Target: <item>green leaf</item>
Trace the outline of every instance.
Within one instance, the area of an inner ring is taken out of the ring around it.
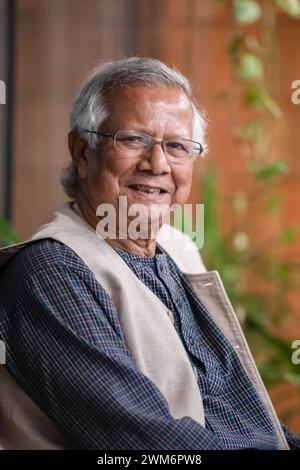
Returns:
[[[287,373],[285,374],[284,375],[284,379],[288,381],[290,383],[297,386],[298,387],[300,387],[300,374]]]
[[[263,77],[263,66],[261,61],[255,54],[247,53],[246,53],[242,56],[240,65],[238,70],[241,78],[242,79],[246,81],[257,80]]]
[[[245,91],[244,98],[246,104],[252,107],[258,107],[263,105],[258,87],[252,84],[250,84],[246,87]]]
[[[263,164],[256,162],[255,161],[252,165],[252,169],[257,177],[262,180],[266,180],[271,178],[280,174],[283,174],[288,172],[288,166],[285,162],[281,160],[280,160],[275,161],[275,162],[267,164]]]
[[[269,274],[272,279],[284,282],[289,279],[291,272],[290,266],[288,263],[281,260],[275,260],[271,263],[270,262],[269,270]]]
[[[279,211],[282,206],[282,200],[278,194],[274,194],[270,196],[270,197],[266,202],[266,211],[271,214],[275,214],[279,212]]]
[[[3,217],[0,216],[0,241],[5,245],[9,245],[14,244],[20,242],[20,240],[10,225],[5,221]]]
[[[280,119],[282,116],[281,110],[277,104],[273,99],[268,92],[267,92],[262,88],[253,83],[249,83],[246,87],[244,97],[246,104],[253,107],[265,107],[276,119]]]
[[[239,50],[242,45],[244,41],[244,37],[241,35],[234,35],[236,36],[232,37],[229,43],[228,50],[229,55],[232,57],[236,56],[238,54]]]
[[[234,0],[234,17],[237,22],[243,24],[250,24],[256,22],[261,16],[261,8],[258,2],[251,0]]]
[[[281,8],[284,12],[293,17],[300,17],[300,5],[299,0],[276,0],[277,5]]]
[[[218,205],[219,196],[218,193],[217,174],[214,166],[210,163],[204,175],[202,187],[202,201],[205,206],[204,240],[205,238],[204,255],[208,264],[212,261],[212,268],[221,270],[221,267],[224,262],[222,238],[221,231],[219,226]]]
[[[284,243],[286,244],[290,244],[294,242],[296,239],[297,234],[295,229],[294,229],[290,227],[283,230],[283,231],[280,236],[280,240]]]
[[[244,126],[242,133],[242,138],[246,140],[256,140],[259,135],[260,130],[261,132],[261,126],[259,122],[257,121],[253,121]]]

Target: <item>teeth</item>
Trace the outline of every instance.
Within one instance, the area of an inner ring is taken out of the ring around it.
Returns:
[[[140,185],[133,185],[134,189],[148,193],[155,194],[159,194],[161,192],[160,188],[151,188],[146,186]]]

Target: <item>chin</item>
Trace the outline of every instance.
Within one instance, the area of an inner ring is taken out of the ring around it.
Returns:
[[[141,238],[146,239],[155,239],[157,235],[159,230],[164,222],[169,222],[169,205],[165,204],[163,208],[157,204],[154,205],[136,204],[136,206],[131,208],[131,210],[129,205],[128,215],[131,221],[129,224],[129,232],[136,233],[137,226],[138,224],[138,229]]]

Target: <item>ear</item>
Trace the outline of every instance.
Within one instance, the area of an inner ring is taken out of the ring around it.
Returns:
[[[87,174],[87,158],[86,153],[88,145],[86,141],[80,137],[76,131],[70,131],[68,135],[68,146],[70,154],[73,160],[75,166],[77,170],[78,174],[81,179],[85,179]]]

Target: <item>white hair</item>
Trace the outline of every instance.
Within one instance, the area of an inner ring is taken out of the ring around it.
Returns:
[[[138,57],[131,57],[102,64],[95,69],[81,88],[71,110],[70,121],[71,129],[79,134],[88,144],[91,148],[95,148],[99,142],[99,138],[96,134],[86,133],[86,129],[98,131],[102,124],[109,116],[109,100],[119,88],[138,86],[167,86],[173,88],[177,88],[185,93],[191,102],[193,113],[193,139],[202,143],[205,152],[207,148],[204,138],[206,127],[206,121],[203,113],[197,106],[194,100],[190,83],[178,70],[169,67],[158,59]],[[79,181],[76,168],[72,160],[61,176],[61,181],[65,192],[71,199],[75,198]]]

